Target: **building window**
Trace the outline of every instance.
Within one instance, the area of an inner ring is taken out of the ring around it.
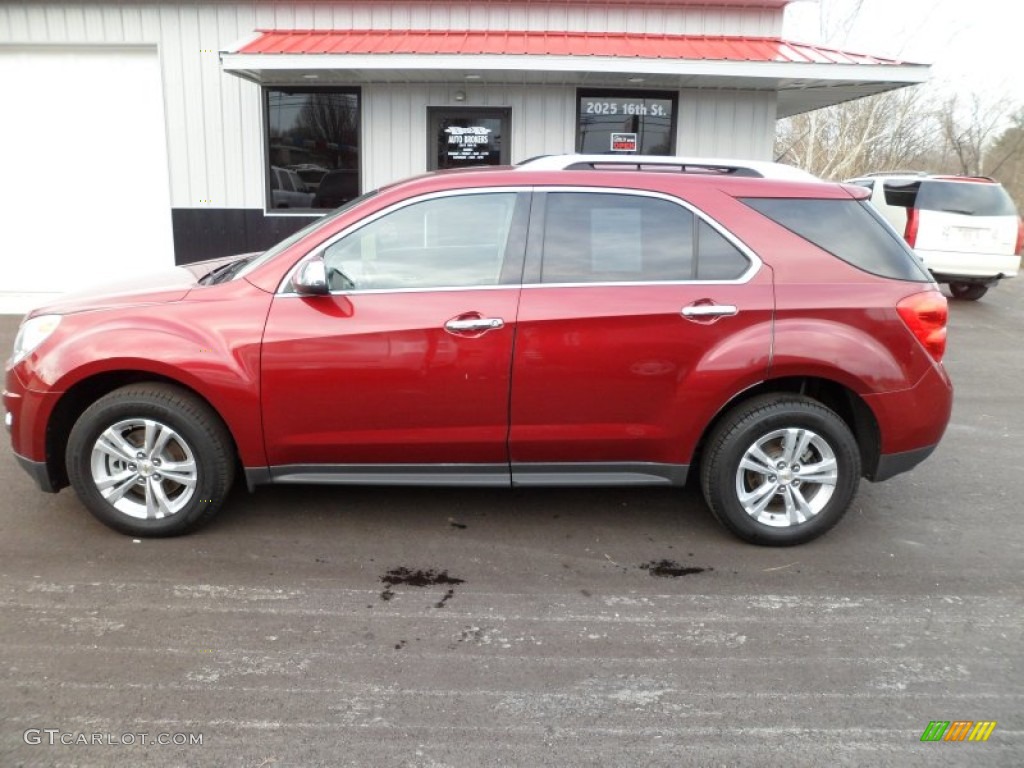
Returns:
[[[587,154],[610,154],[673,155],[675,148],[675,130],[677,94],[668,92],[603,90],[578,90],[577,151]]]
[[[267,180],[267,210],[329,210],[344,204],[360,195],[360,93],[358,89],[266,88],[264,92],[268,149]]]
[[[433,170],[485,165],[509,165],[511,109],[467,107],[456,108],[440,107],[428,107],[428,169]]]

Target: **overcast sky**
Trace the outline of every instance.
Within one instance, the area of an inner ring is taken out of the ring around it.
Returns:
[[[1024,3],[1014,0],[863,0],[824,0],[820,3],[801,0],[788,6],[784,36],[795,41],[822,42],[821,16],[825,17],[825,35],[831,34],[830,43],[854,51],[879,55],[915,62],[933,64],[932,78],[936,86],[965,93],[977,91],[992,99],[1001,98],[1024,104]],[[851,23],[844,23],[859,5],[860,11]]]

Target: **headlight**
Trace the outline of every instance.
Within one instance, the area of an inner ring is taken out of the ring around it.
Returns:
[[[59,324],[61,315],[41,315],[26,321],[21,325],[15,340],[13,355],[11,361],[12,366],[21,361],[55,331]]]

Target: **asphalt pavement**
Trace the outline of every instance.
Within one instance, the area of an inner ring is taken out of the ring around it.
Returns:
[[[739,542],[714,523],[696,489],[492,490],[272,487],[250,494],[240,487],[213,523],[187,538],[136,541],[101,526],[69,491],[42,495],[15,463],[5,438],[0,452],[0,766],[417,766],[971,766],[1024,765],[1024,554],[1024,473],[1019,469],[1024,441],[1024,281],[1007,282],[976,303],[953,303],[947,364],[957,388],[952,424],[935,455],[913,472],[876,485],[865,482],[846,519],[823,539],[797,548],[768,550]],[[930,721],[996,721],[988,742],[921,742]],[[0,349],[10,350],[18,318],[0,317]]]

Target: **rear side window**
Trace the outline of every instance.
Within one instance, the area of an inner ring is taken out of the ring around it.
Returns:
[[[552,192],[547,194],[541,279],[542,283],[587,283],[666,282],[701,280],[735,280],[743,276],[751,266],[750,260],[721,234],[683,206],[661,199],[636,195],[576,192]]]
[[[693,247],[693,214],[685,208],[661,199],[627,195],[566,192],[549,194],[546,207],[543,263],[541,279],[545,283],[574,283],[675,281],[692,279]]]
[[[931,278],[905,243],[867,203],[855,200],[830,199],[744,198],[743,202],[763,215],[838,258],[862,270],[882,277],[920,282],[930,282]]]
[[[885,182],[885,201],[890,205],[974,216],[1016,216],[1017,212],[1012,199],[1000,184],[984,182],[956,182],[936,180],[921,180],[909,182]]]

